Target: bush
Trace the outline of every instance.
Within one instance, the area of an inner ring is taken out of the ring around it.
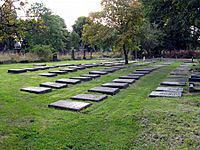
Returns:
[[[52,56],[52,52],[55,51],[54,48],[49,45],[37,45],[33,46],[33,47],[30,52],[33,53],[38,56],[41,61],[47,61],[51,60]]]

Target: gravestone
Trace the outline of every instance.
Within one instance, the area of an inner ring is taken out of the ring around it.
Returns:
[[[154,91],[148,96],[151,97],[181,97],[182,96],[182,92],[178,91],[179,92],[165,91]]]
[[[189,78],[189,82],[200,82],[200,78]]]
[[[36,68],[24,68],[28,71],[38,71],[40,69]]]
[[[139,76],[121,76],[118,78],[123,79],[133,79],[137,80],[141,77]]]
[[[165,81],[163,82],[159,85],[172,86],[185,86],[186,84],[186,82],[176,81]]]
[[[144,74],[128,74],[128,76],[138,76],[141,77],[146,75]]]
[[[61,71],[74,72],[76,72],[78,70],[74,68],[64,68],[59,70]]]
[[[116,71],[120,69],[118,68],[107,68],[100,71],[105,72],[111,73]]]
[[[112,82],[114,83],[108,83],[102,84],[103,87],[107,87],[116,88],[124,89],[128,87],[130,85],[127,83],[116,83]]]
[[[200,74],[193,74],[192,73],[191,78],[200,78]]]
[[[73,84],[77,84],[81,82],[81,80],[69,79],[60,79],[55,82],[60,83]]]
[[[90,88],[89,92],[96,92],[110,95],[114,95],[120,91],[120,89],[119,88],[115,88],[101,87],[96,87],[91,89]]]
[[[150,72],[156,69],[154,68],[143,68],[135,70],[138,71],[145,71]]]
[[[54,108],[64,110],[80,111],[90,106],[92,104],[83,102],[78,102],[70,100],[61,100],[59,101],[58,101],[48,105],[49,108]]]
[[[78,70],[83,70],[87,68],[83,66],[70,66],[69,68],[75,69]]]
[[[134,74],[149,74],[151,72],[149,71],[135,71]]]
[[[68,85],[67,84],[52,82],[48,82],[40,84],[41,87],[46,87],[59,89],[67,87]]]
[[[102,77],[100,75],[96,74],[84,74],[80,76],[84,77],[88,77],[95,78]]]
[[[107,96],[105,95],[100,95],[86,94],[81,94],[71,97],[71,99],[78,100],[92,101],[97,102],[101,101],[107,98]]]
[[[72,77],[69,79],[75,79],[83,81],[87,82],[85,81],[91,81],[93,79],[90,77]]]
[[[28,71],[25,69],[9,69],[8,72],[9,73],[17,74],[22,73],[24,73]]]
[[[50,68],[47,66],[42,66],[40,67],[35,67],[39,70],[46,70]]]
[[[109,74],[107,72],[99,71],[92,71],[88,73],[91,74],[95,74],[104,75]]]
[[[158,91],[167,91],[171,92],[169,91],[174,92],[179,92],[177,91],[182,92],[183,92],[183,88],[173,87],[159,87],[155,90]]]
[[[57,70],[59,71],[49,71],[49,73],[62,74],[67,74],[69,72],[65,71],[61,71]]]
[[[131,84],[135,82],[135,79],[117,79],[113,80],[113,82],[122,83],[127,83]]]
[[[50,77],[54,77],[58,75],[54,73],[41,73],[37,75],[41,76]]]
[[[52,91],[52,89],[51,88],[39,87],[28,87],[26,88],[22,88],[21,91],[32,93],[38,94],[42,94],[47,93]]]

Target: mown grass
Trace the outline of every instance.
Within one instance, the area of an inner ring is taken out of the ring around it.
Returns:
[[[48,71],[32,72],[15,75],[7,74],[7,70],[11,68],[17,68],[30,66],[33,64],[21,65],[17,64],[9,65],[1,65],[0,74],[1,81],[0,84],[0,149],[78,149],[111,149],[115,150],[126,149],[198,149],[199,143],[199,126],[200,122],[199,117],[200,112],[198,103],[200,102],[199,95],[191,95],[186,92],[184,98],[148,98],[148,94],[158,86],[161,81],[165,78],[171,70],[177,67],[181,63],[174,63],[172,66],[165,67],[142,78],[127,89],[121,90],[121,92],[114,96],[110,96],[104,101],[99,103],[95,103],[87,109],[79,113],[75,112],[52,109],[48,108],[47,105],[58,100],[64,100],[81,93],[87,93],[88,89],[110,81],[122,75],[126,75],[134,71],[137,67],[129,67],[97,79],[67,88],[59,90],[54,90],[50,93],[42,95],[38,95],[20,92],[20,88],[30,86],[36,86],[43,82],[50,81],[54,81],[60,78],[66,78],[87,73],[91,70],[101,69],[102,67],[88,69],[77,72],[59,76],[54,78],[49,78],[37,76],[38,73]],[[74,62],[72,61],[69,63],[86,63],[94,61],[78,61]]]

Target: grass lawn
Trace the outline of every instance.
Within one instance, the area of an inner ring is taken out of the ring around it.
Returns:
[[[103,102],[95,103],[90,107],[84,110],[79,113],[75,112],[51,109],[46,106],[51,103],[60,100],[65,100],[78,94],[85,93],[91,88],[113,80],[114,79],[132,72],[138,67],[129,67],[111,74],[106,75],[92,81],[62,89],[41,95],[20,92],[20,88],[31,86],[37,86],[41,83],[48,81],[54,81],[61,78],[67,78],[87,73],[92,70],[102,69],[102,67],[93,68],[58,76],[53,78],[43,77],[36,75],[43,72],[48,72],[48,70],[35,72],[30,72],[22,74],[8,74],[7,70],[12,68],[29,67],[33,64],[23,64],[1,65],[0,68],[0,149],[5,150],[16,149],[14,150],[31,149],[37,150],[46,149],[50,150],[59,149],[100,149],[104,150],[145,149],[200,149],[200,101],[199,94],[192,95],[187,93],[187,87],[182,98],[148,98],[149,93],[157,87],[162,80],[166,78],[169,72],[181,64],[177,62],[171,65],[154,72],[142,78],[128,88],[123,90],[115,96],[111,96]],[[62,63],[90,63],[95,61],[71,61],[69,62],[59,62]]]

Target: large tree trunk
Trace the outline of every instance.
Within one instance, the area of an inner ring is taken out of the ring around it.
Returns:
[[[124,43],[123,48],[124,56],[125,60],[125,64],[128,64],[128,50],[127,52],[126,47]]]
[[[71,57],[72,60],[75,60],[75,52],[76,51],[72,50]]]
[[[86,60],[86,51],[84,49],[83,54],[83,59]]]

